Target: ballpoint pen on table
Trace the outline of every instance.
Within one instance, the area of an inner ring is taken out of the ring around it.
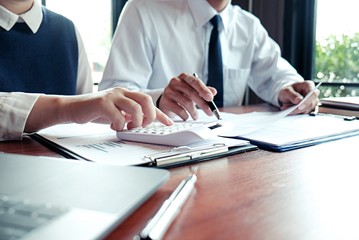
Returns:
[[[152,219],[148,223],[145,227],[140,233],[139,236],[135,236],[134,239],[147,239],[151,240],[158,239],[162,239],[163,236],[168,228],[179,212],[184,203],[194,188],[194,185],[197,179],[196,175],[192,174],[186,179],[182,181],[167,200],[163,203],[161,207]]]
[[[221,119],[218,108],[217,107],[215,103],[213,102],[215,101],[210,101],[208,102],[207,102],[211,110],[218,120],[222,120]],[[193,73],[193,76],[197,78],[198,78],[198,75],[195,73]]]

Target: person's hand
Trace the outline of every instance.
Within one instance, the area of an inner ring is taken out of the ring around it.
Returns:
[[[39,97],[30,113],[25,126],[25,132],[34,131],[57,124],[66,122],[79,123],[95,122],[100,123],[106,123],[110,124],[112,129],[116,131],[122,130],[127,122],[128,129],[142,126],[143,127],[150,124],[156,119],[166,125],[170,125],[174,122],[167,116],[153,105],[151,97],[143,93],[131,91],[121,88],[114,88],[108,90],[95,93],[72,96],[58,96],[44,95]]]
[[[314,89],[314,81],[305,81],[303,82],[298,82],[284,88],[279,92],[278,98],[281,105],[281,111],[288,108],[299,103],[308,93]],[[291,115],[299,114],[303,114],[310,113],[316,107],[319,102],[318,95],[319,97],[319,91],[317,88],[310,97],[291,113]]]
[[[126,122],[128,128],[144,127],[152,123],[156,119],[165,124],[166,125],[171,125],[172,121],[162,112],[153,105],[151,97],[149,95],[142,93],[128,90],[121,88],[115,88],[93,94],[79,96],[68,104],[68,108],[66,108],[68,118],[71,122],[82,123],[91,121],[105,123],[111,123],[111,128],[114,130],[119,131],[123,129]]]
[[[211,110],[208,105],[207,101],[213,101],[213,96],[217,94],[216,89],[212,87],[208,87],[199,79],[191,75],[185,74],[187,73],[183,73],[178,76],[171,79],[169,83],[166,87],[158,103],[158,107],[165,113],[169,116],[172,112],[177,115],[184,120],[187,120],[190,114],[192,118],[196,120],[198,117],[198,113],[196,107],[197,104],[206,114],[210,116],[213,114]]]

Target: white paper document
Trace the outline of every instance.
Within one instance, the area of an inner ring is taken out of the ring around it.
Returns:
[[[314,92],[321,84],[321,82],[316,85],[314,89],[309,92],[302,100],[299,104],[293,106],[285,110],[274,112],[255,112],[240,114],[236,114],[221,112],[221,116],[222,120],[219,121],[223,124],[226,125],[229,130],[220,134],[222,136],[231,137],[235,137],[251,133],[267,127],[270,125],[287,116],[306,101]],[[213,117],[207,116],[203,111],[199,111],[199,116],[200,121],[213,121]]]
[[[239,138],[248,140],[260,147],[278,151],[285,151],[329,141],[357,135],[359,134],[359,120],[345,121],[343,117],[337,117],[330,115],[320,115],[312,116],[301,114],[303,115],[287,116],[262,129],[246,134],[238,135]]]
[[[312,145],[324,142],[352,136],[359,134],[359,120],[347,121],[342,117],[337,117],[330,115],[323,115],[310,116],[306,114],[291,116],[288,115],[292,112],[310,96],[320,85],[319,83],[299,104],[283,111],[273,112],[254,112],[242,114],[234,114],[221,112],[222,124],[230,125],[230,131],[224,132],[219,135],[249,140],[251,143],[263,148],[279,151],[284,151]],[[200,112],[201,120],[205,119],[208,120],[211,118]]]
[[[64,124],[51,127],[38,132],[38,135],[58,145],[58,147],[64,148],[87,160],[109,164],[124,165],[139,165],[147,163],[148,159],[145,159],[145,156],[151,154],[171,150],[173,147],[151,144],[146,144],[126,141],[122,141],[116,137],[116,132],[110,129],[109,125],[92,123],[85,124]],[[248,145],[248,141],[244,140],[217,137],[205,140],[190,145],[187,147],[195,147],[213,144],[223,143],[229,147]]]
[[[221,132],[220,136],[237,138],[237,139],[218,137],[201,141],[190,145],[187,147],[197,147],[200,145],[205,146],[211,144],[224,144],[229,147],[249,145],[247,140],[239,140],[238,138],[246,138],[257,143],[261,141],[281,144],[301,140],[305,137],[313,138],[322,136],[327,133],[332,133],[327,130],[303,120],[299,123],[294,119],[303,119],[303,115],[298,117],[287,117],[292,112],[310,96],[318,86],[310,93],[297,105],[283,111],[273,112],[255,112],[244,114],[233,114],[221,112],[221,116],[222,120],[217,121],[214,116],[207,116],[203,111],[199,111],[199,121],[207,123],[216,121],[222,123],[228,131]],[[148,144],[133,142],[119,140],[116,136],[116,132],[110,129],[109,125],[90,123],[85,124],[64,124],[44,129],[37,134],[55,144],[59,147],[76,154],[87,160],[111,164],[126,165],[138,165],[146,163],[145,155],[171,150],[172,147],[152,144]],[[316,119],[312,118],[308,120],[314,121],[320,125]],[[339,128],[337,132],[343,130],[343,128]]]

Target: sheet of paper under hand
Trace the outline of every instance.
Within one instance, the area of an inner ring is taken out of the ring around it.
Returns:
[[[286,116],[287,116],[291,113],[308,99],[321,84],[320,82],[311,92],[306,95],[300,103],[282,111],[272,112],[254,112],[242,114],[234,114],[221,112],[222,121],[221,119],[222,124],[231,125],[228,129],[230,130],[219,135],[229,137],[234,137],[239,136],[257,131],[266,127],[272,124]],[[199,119],[202,121],[213,119],[213,117],[209,117],[201,110]]]

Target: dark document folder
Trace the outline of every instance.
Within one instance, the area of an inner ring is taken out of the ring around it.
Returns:
[[[287,116],[271,124],[266,127],[250,133],[239,136],[236,138],[247,140],[260,148],[282,152],[318,144],[348,137],[359,135],[359,120],[348,121],[343,117],[323,114],[319,114],[314,116],[307,115],[301,114],[303,115]]]

